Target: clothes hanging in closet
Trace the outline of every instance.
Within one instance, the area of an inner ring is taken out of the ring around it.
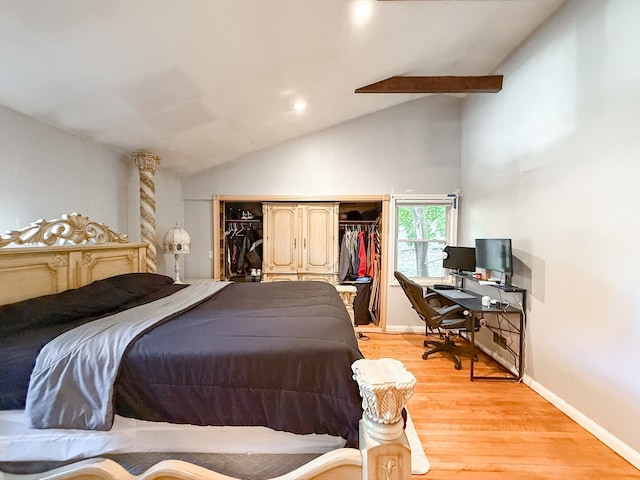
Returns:
[[[365,277],[367,273],[367,255],[365,237],[365,232],[361,230],[358,234],[358,244],[357,261],[358,259],[357,277],[360,278]]]
[[[340,247],[339,266],[339,276],[338,278],[340,283],[344,282],[349,277],[353,271],[354,260],[352,254],[355,249],[354,240],[355,236],[353,230],[346,228],[343,233],[342,240]]]
[[[369,246],[367,251],[368,253],[368,263],[369,267],[368,269],[367,276],[374,278],[375,276],[375,265],[378,254],[376,245],[377,231],[369,231]]]
[[[347,280],[354,280],[367,277],[372,278],[376,275],[374,266],[379,253],[379,244],[378,239],[377,220],[370,225],[364,227],[360,225],[345,225],[341,233],[338,280],[342,283]]]
[[[233,223],[225,234],[227,250],[226,255],[225,269],[226,277],[229,278],[233,276],[250,274],[250,268],[261,268],[262,258],[262,240],[259,235],[251,225],[247,228],[243,224]]]

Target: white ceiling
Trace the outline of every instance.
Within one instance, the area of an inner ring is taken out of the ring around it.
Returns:
[[[178,175],[190,175],[221,162],[388,107],[418,98],[402,94],[354,94],[354,89],[394,75],[482,75],[499,72],[493,70],[561,4],[563,0],[369,1],[372,16],[360,26],[353,22],[353,11],[362,1],[334,0],[0,0],[0,104],[126,154],[142,149],[161,155],[161,167]],[[302,115],[292,109],[296,99],[304,99],[309,107]]]

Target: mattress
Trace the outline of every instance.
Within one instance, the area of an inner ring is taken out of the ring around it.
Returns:
[[[138,452],[186,452],[252,454],[322,454],[345,445],[344,439],[327,435],[300,435],[273,430],[265,427],[218,427],[171,424],[166,422],[150,422],[116,415],[112,429],[108,431],[98,431],[51,429],[42,430],[28,428],[23,411],[0,411],[0,462],[59,461],[79,459],[110,454]]]

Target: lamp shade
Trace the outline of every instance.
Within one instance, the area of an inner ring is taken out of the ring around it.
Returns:
[[[177,225],[170,229],[164,234],[163,241],[164,252],[172,254],[185,254],[190,252],[190,236],[184,229],[180,228]]]

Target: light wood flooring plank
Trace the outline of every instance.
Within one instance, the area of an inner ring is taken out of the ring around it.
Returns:
[[[408,405],[416,430],[431,464],[431,471],[423,476],[413,475],[414,479],[496,480],[533,479],[555,480],[606,479],[640,479],[640,472],[588,432],[523,383],[469,380],[469,358],[463,358],[463,370],[454,370],[451,360],[441,354],[435,354],[425,361],[421,358],[424,336],[416,334],[394,334],[366,333],[370,340],[359,340],[360,349],[367,358],[391,357],[399,359],[417,378],[416,390]],[[492,360],[480,353],[479,362],[480,374],[499,370]]]

